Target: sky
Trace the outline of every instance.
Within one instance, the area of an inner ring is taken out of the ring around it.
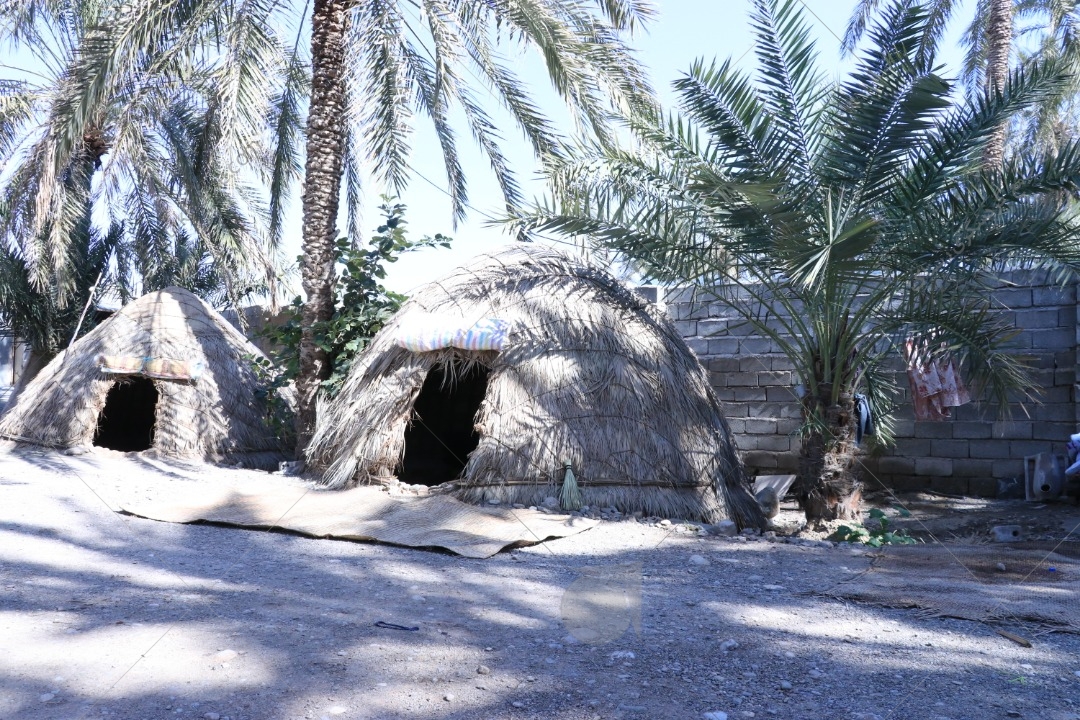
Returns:
[[[426,126],[418,125],[411,166],[418,172],[401,199],[408,207],[406,215],[410,233],[420,236],[442,233],[455,238],[450,250],[427,250],[408,255],[390,267],[386,284],[393,290],[405,293],[438,277],[476,255],[515,241],[483,216],[498,217],[502,209],[501,194],[484,158],[476,151],[466,153],[463,163],[469,184],[470,209],[468,219],[453,229],[450,206],[445,190],[445,176],[433,135]],[[695,59],[740,58],[739,65],[748,70],[755,66],[749,22],[750,0],[657,0],[658,16],[630,41],[648,70],[664,109],[673,108],[672,81],[688,70]],[[837,79],[851,61],[841,62],[839,44],[854,3],[848,0],[803,0],[806,18],[816,38],[821,69]],[[536,176],[535,165],[523,140],[508,122],[506,131],[507,151],[530,196],[543,195],[544,185]],[[956,41],[963,21],[970,19],[969,0],[958,11],[941,59],[950,69],[958,67],[961,55]],[[538,61],[520,72],[536,87],[550,85]],[[365,215],[374,230],[378,222],[378,190],[368,194]],[[555,117],[564,117],[558,98],[551,92],[544,105]]]

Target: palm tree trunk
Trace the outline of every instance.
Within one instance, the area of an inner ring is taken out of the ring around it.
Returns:
[[[316,400],[321,382],[329,376],[331,370],[326,352],[316,345],[316,330],[333,316],[335,275],[334,258],[340,185],[342,179],[345,102],[343,79],[345,67],[345,35],[349,0],[315,0],[312,15],[312,81],[306,143],[306,160],[303,199],[303,257],[301,273],[306,300],[303,310],[297,390],[297,456],[301,457],[311,437],[315,422]]]
[[[823,423],[823,429],[811,432],[803,438],[800,456],[799,499],[809,522],[841,519],[851,520],[858,519],[862,489],[855,461],[856,446],[854,440],[856,419],[853,396],[849,393],[841,393],[837,402],[832,404],[830,385],[820,386],[816,397],[811,395],[804,399],[803,413],[809,416],[812,412]]]
[[[1002,92],[1008,77],[1012,35],[1013,0],[990,0],[989,15],[986,28],[987,60],[985,76],[986,89],[991,92]],[[999,168],[1003,160],[1007,125],[1002,122],[993,132],[984,151],[983,160],[987,168]]]

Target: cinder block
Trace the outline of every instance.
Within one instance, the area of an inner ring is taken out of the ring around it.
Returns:
[[[953,425],[951,422],[939,421],[924,421],[915,423],[914,432],[915,438],[949,439],[953,437]]]
[[[771,386],[766,388],[767,396],[767,400],[771,402],[780,402],[787,403],[798,402],[798,398],[795,396],[793,387],[787,387]]]
[[[1027,361],[1027,364],[1034,369],[1043,370],[1049,369],[1052,370],[1057,367],[1054,356],[1063,351],[1033,351]]]
[[[1048,388],[1054,386],[1055,374],[1054,368],[1044,368],[1029,371],[1029,377],[1032,383],[1038,388]]]
[[[715,374],[710,374],[710,384],[717,399],[721,401],[721,403],[726,403],[734,400],[734,390],[726,387],[718,382],[714,377]]]
[[[1055,423],[1068,422],[1075,422],[1075,416],[1076,408],[1074,404],[1070,403],[1055,403],[1053,404],[1043,404],[1035,406],[1031,409],[1032,414],[1036,421],[1033,427],[1033,437],[1037,437],[1036,433],[1040,424],[1047,422]]]
[[[915,468],[915,462],[914,458],[893,456],[881,456],[877,461],[877,469],[879,474],[900,475],[910,475],[914,474]]]
[[[894,437],[915,437],[915,421],[910,418],[898,418],[894,420]]]
[[[969,489],[967,493],[971,496],[989,498],[997,497],[997,480],[992,477],[973,477],[968,480]]]
[[[751,405],[749,412],[750,417],[771,418],[775,419],[781,416],[782,405],[778,403],[759,402]],[[760,389],[764,397],[764,389]],[[760,400],[764,400],[763,396]]]
[[[742,355],[740,358],[740,366],[739,370],[745,372],[760,372],[763,370],[767,370],[771,367],[770,356],[766,355]]]
[[[708,352],[710,355],[729,356],[737,356],[740,347],[739,340],[735,338],[722,338],[716,339],[700,338],[707,343]]]
[[[1069,403],[1073,402],[1073,386],[1057,385],[1052,387],[1043,387],[1038,397],[1040,401],[1047,404],[1064,403]],[[1024,404],[1030,408],[1034,404],[1029,402]]]
[[[740,360],[736,357],[713,357],[708,360],[706,366],[710,371],[721,372],[738,372],[740,368]]]
[[[1053,286],[1047,287],[1036,287],[1032,288],[1032,300],[1033,306],[1040,307],[1044,307],[1068,305],[1072,306],[1076,304],[1075,286],[1069,285],[1064,287]]]
[[[1028,310],[1020,311],[1015,313],[1014,327],[1025,329],[1041,329],[1058,328],[1058,309],[1056,307],[1048,309],[1035,308]]]
[[[997,421],[992,424],[992,437],[1011,440],[1031,439],[1032,435],[1032,427],[1033,423],[1030,421]]]
[[[665,291],[665,302],[668,306],[686,304],[692,302],[698,297],[700,292],[696,286],[686,286],[670,288]]]
[[[757,355],[770,353],[774,350],[772,341],[768,338],[756,337],[748,337],[741,339],[739,352],[746,354],[757,354]]]
[[[930,489],[935,492],[952,495],[966,495],[968,491],[968,478],[960,477],[944,477],[936,476],[931,478]]]
[[[993,293],[993,298],[1003,306],[1010,309],[1032,307],[1032,292],[1030,288],[1019,287],[1017,288],[1005,288],[997,290]]]
[[[767,451],[751,450],[742,453],[743,463],[749,468],[776,468],[778,464],[776,453]]]
[[[1070,386],[1076,381],[1076,370],[1073,368],[1057,368],[1054,373],[1053,381],[1055,386]]]
[[[1069,349],[1054,351],[1053,356],[1055,367],[1063,368],[1070,367],[1075,367],[1077,357],[1075,348],[1071,348]]]
[[[698,320],[694,323],[697,329],[697,334],[712,339],[722,335],[727,335],[729,323],[727,320],[723,320],[710,317],[705,319]]]
[[[1011,452],[1008,441],[997,439],[990,439],[986,440],[973,440],[969,442],[969,458],[995,459],[1005,459],[1011,457]]]
[[[746,373],[740,372],[738,373],[731,373],[727,375],[727,385],[730,387],[758,387],[757,373]]]
[[[931,453],[934,457],[941,458],[949,458],[953,459],[969,457],[969,440],[931,439]]]
[[[737,387],[733,388],[734,394],[734,400],[742,402],[762,402],[765,400],[766,392],[764,388],[750,387]],[[752,408],[749,414],[754,416],[755,412]]]
[[[700,302],[686,303],[682,319],[708,319],[710,316],[710,309],[707,303]]]
[[[993,467],[993,461],[988,459],[964,459],[953,459],[953,475],[959,477],[966,477],[970,478],[979,477],[992,477]]]
[[[697,321],[691,320],[678,320],[673,323],[676,329],[683,338],[697,336],[698,334],[697,325]]]
[[[730,432],[737,435],[741,435],[745,434],[745,419],[741,418],[731,418],[727,417],[725,412],[725,418]]]
[[[1052,422],[1037,422],[1033,424],[1033,434],[1032,436],[1034,440],[1046,440],[1063,444],[1068,442],[1071,434],[1077,432],[1076,423]]]
[[[767,372],[758,372],[758,384],[765,387],[772,386],[780,386],[787,387],[791,385],[792,381],[791,373],[787,372],[776,372],[771,371]]]
[[[1053,449],[1053,443],[1046,441],[1010,441],[1010,458],[1022,460],[1025,456],[1034,455],[1044,452],[1051,452]],[[1067,442],[1067,435],[1063,442]]]
[[[1037,350],[1049,350],[1053,351],[1075,346],[1075,329],[1068,329],[1058,328],[1047,330],[1035,330],[1031,331],[1031,343],[1028,347]]]
[[[803,423],[800,417],[794,418],[781,418],[776,421],[776,432],[779,434],[794,436],[801,427]]]
[[[915,474],[921,476],[948,477],[952,475],[952,467],[953,461],[947,458],[927,457],[915,457]]]
[[[979,439],[990,438],[992,427],[990,423],[982,422],[958,422],[954,421],[952,437],[958,439]]]
[[[801,423],[802,415],[802,409],[801,405],[789,402],[781,402],[777,403],[780,407],[780,417],[786,419],[798,419]]]
[[[795,370],[795,366],[793,362],[784,355],[771,355],[771,369],[775,371],[785,371],[790,372]]]
[[[775,457],[777,464],[776,469],[786,472],[798,472],[799,458],[798,459],[799,446],[797,440],[793,438],[791,441],[791,452],[776,455]]]
[[[765,388],[731,388],[735,400],[740,403],[755,403],[765,399]],[[755,415],[752,410],[751,415]]]
[[[772,419],[765,419],[748,417],[746,427],[749,434],[776,434],[776,420]]]
[[[930,439],[902,438],[898,438],[896,442],[895,455],[910,457],[928,457],[931,453]]]
[[[748,404],[744,402],[731,402],[723,405],[722,408],[724,416],[728,418],[746,418],[748,415]]]
[[[1008,477],[1019,476],[1023,474],[1023,461],[1022,457],[1018,459],[1011,459],[995,460],[993,466],[993,476],[996,478],[1004,478]]]
[[[925,477],[896,475],[890,477],[885,481],[887,485],[897,491],[903,492],[924,491],[930,489],[930,477]]]
[[[753,446],[748,445],[746,449],[751,449],[767,451],[782,452],[786,453],[790,451],[790,438],[783,435],[750,435],[746,436]]]
[[[729,323],[727,331],[728,335],[744,338],[751,337],[762,337],[757,327],[750,323],[740,318],[736,319],[732,319]]]
[[[1017,351],[1021,351],[1028,353],[1032,349],[1033,331],[1027,330],[1021,330],[1008,340],[1007,347]]]
[[[699,358],[699,359],[708,354],[709,346],[709,342],[707,339],[699,337],[685,338],[688,346]]]
[[[959,422],[972,422],[985,423],[989,427],[992,421],[987,414],[987,407],[976,403],[969,403],[969,404],[957,407],[951,409],[954,423]],[[954,438],[956,436],[954,431]]]

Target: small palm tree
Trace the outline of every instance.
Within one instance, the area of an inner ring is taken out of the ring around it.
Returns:
[[[878,410],[888,409],[895,390],[886,363],[909,336],[960,359],[965,374],[1003,406],[1012,389],[1030,387],[1022,362],[1004,350],[1011,333],[994,318],[987,289],[997,271],[1019,264],[1055,268],[1063,277],[1080,266],[1080,231],[1068,209],[1080,182],[1080,147],[1073,143],[1050,155],[1007,158],[997,171],[986,170],[981,158],[998,124],[1063,87],[1068,77],[1052,62],[1014,71],[1000,91],[955,105],[949,84],[935,73],[934,47],[922,42],[930,17],[913,2],[895,2],[885,11],[851,75],[838,85],[826,84],[815,67],[815,52],[796,0],[755,0],[752,20],[759,66],[755,80],[727,63],[709,66],[698,63],[676,85],[684,117],[633,126],[638,145],[631,151],[592,146],[581,159],[561,165],[551,174],[555,198],[516,219],[522,230],[541,229],[586,236],[621,253],[660,280],[694,284],[729,305],[758,332],[772,339],[790,359],[800,380],[803,419],[799,492],[808,519],[855,518],[861,491],[855,456],[854,393],[867,391]]]

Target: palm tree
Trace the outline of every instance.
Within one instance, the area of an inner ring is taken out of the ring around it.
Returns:
[[[1080,70],[1080,6],[1075,0],[980,0],[962,39],[966,48],[962,77],[968,89],[980,93],[987,90],[1000,91],[1007,79],[1011,56],[1015,53],[1021,63],[1036,58],[1062,60],[1075,71]],[[1013,135],[1019,148],[1037,141],[1044,148],[1056,149],[1064,138],[1072,134],[1076,119],[1075,100],[1080,94],[1080,78],[1074,78],[1061,93],[1049,96],[1019,117]],[[882,0],[858,0],[842,43],[844,52],[853,52],[869,20],[883,4]],[[958,6],[957,0],[928,0],[925,4],[929,15],[924,42],[937,42]],[[1002,124],[986,147],[985,159],[989,166],[998,166],[1005,152],[1007,127]],[[1032,35],[1037,36],[1034,51],[1025,51],[1018,41],[1030,39]],[[1032,24],[1015,28],[1017,21],[1027,21]]]
[[[266,88],[278,88],[267,112],[277,141],[268,175],[271,234],[279,231],[284,199],[301,164],[300,142],[304,143],[302,281],[306,296],[298,394],[298,438],[303,448],[313,424],[317,391],[330,370],[325,351],[315,342],[315,328],[331,319],[335,271],[333,259],[340,197],[346,194],[349,238],[359,246],[363,225],[358,215],[365,162],[390,194],[400,194],[409,177],[408,148],[414,113],[425,116],[436,130],[445,164],[455,220],[464,216],[468,196],[451,117],[456,112],[489,160],[509,207],[521,203],[520,190],[501,147],[505,139],[476,91],[493,92],[544,163],[560,155],[562,140],[513,69],[519,50],[535,50],[542,57],[555,90],[566,100],[578,124],[606,141],[612,137],[612,113],[651,108],[651,92],[643,73],[621,38],[652,12],[644,0],[411,0],[315,0],[311,7],[310,99],[305,133],[301,127],[305,57],[295,44],[291,62],[273,78],[267,76],[268,58],[280,42],[265,29],[297,9],[280,0],[130,0],[91,29],[77,65],[69,75],[55,131],[65,158],[92,125],[92,120],[127,79],[145,72],[185,72],[191,53],[223,44],[232,63],[219,62],[216,68],[230,77],[213,88],[240,86],[210,104],[234,120],[221,126],[234,129],[242,119],[260,114]],[[225,142],[229,152],[245,161],[254,161],[239,142]],[[242,132],[224,138],[243,139]]]
[[[1067,209],[1080,184],[1080,146],[1072,142],[1056,153],[1007,158],[997,169],[986,168],[981,158],[998,125],[1062,87],[1068,76],[1053,62],[1013,71],[999,92],[955,103],[949,84],[935,73],[934,47],[922,41],[931,16],[915,3],[896,1],[886,9],[853,73],[837,86],[823,82],[797,0],[754,0],[752,21],[759,63],[756,78],[737,70],[731,61],[709,66],[699,62],[675,84],[684,116],[632,125],[637,144],[631,151],[591,145],[580,159],[565,162],[552,171],[553,198],[516,219],[520,231],[539,229],[591,237],[597,244],[617,250],[660,281],[691,283],[731,307],[751,328],[774,341],[793,363],[803,389],[799,494],[809,520],[857,517],[861,490],[854,450],[854,393],[867,392],[878,411],[889,409],[896,387],[886,364],[908,338],[921,339],[937,353],[948,350],[971,380],[1003,408],[1011,391],[1031,387],[1021,360],[1006,351],[1010,331],[995,318],[987,290],[998,270],[1018,264],[1054,268],[1064,277],[1080,267],[1080,230]]]
[[[36,60],[35,68],[0,84],[0,194],[6,211],[0,219],[0,239],[26,268],[31,284],[62,308],[87,290],[79,265],[84,222],[89,215],[103,234],[117,237],[110,261],[122,294],[138,294],[168,284],[189,284],[196,291],[207,282],[191,272],[192,254],[213,259],[215,283],[221,284],[233,305],[253,288],[273,280],[274,258],[266,240],[268,220],[253,177],[245,177],[240,165],[257,162],[269,169],[264,113],[252,114],[229,95],[250,94],[258,77],[245,78],[239,90],[232,81],[236,69],[223,70],[221,56],[237,45],[235,27],[201,37],[201,51],[173,58],[142,56],[124,73],[112,72],[91,103],[79,103],[78,96],[89,63],[101,49],[110,29],[127,11],[120,3],[14,1],[0,8],[0,38]],[[237,63],[243,73],[264,65],[263,76],[278,77],[272,70],[283,64],[284,53],[268,54],[255,61]],[[271,97],[272,82],[245,101],[261,96]]]

